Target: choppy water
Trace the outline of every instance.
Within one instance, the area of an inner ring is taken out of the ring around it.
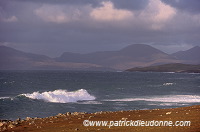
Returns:
[[[96,72],[74,71],[0,71],[0,119],[12,119],[30,117],[43,117],[55,115],[60,113],[80,111],[85,112],[108,111],[128,110],[137,109],[171,108],[194,105],[196,104],[200,105],[200,74],[176,73],[153,73],[131,72]]]

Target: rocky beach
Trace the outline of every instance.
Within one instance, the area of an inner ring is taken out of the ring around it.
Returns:
[[[168,109],[163,109],[141,110],[117,111],[113,112],[109,111],[92,113],[76,112],[72,113],[68,112],[64,114],[59,113],[58,115],[44,118],[36,118],[38,117],[32,118],[28,117],[25,119],[18,119],[14,121],[1,120],[0,125],[0,130],[7,132],[29,132],[27,131],[36,132],[68,132],[79,131],[83,132],[92,131],[103,131],[101,132],[107,131],[111,132],[132,131],[140,131],[147,132],[151,131],[154,132],[161,131],[192,132],[196,132],[200,130],[200,105],[194,105],[194,106],[174,108]],[[179,121],[191,121],[190,126],[133,126],[114,126],[110,127],[106,126],[84,126],[83,124],[84,120],[95,121],[116,121],[133,120],[150,121],[154,120],[159,121],[170,121],[174,122]]]

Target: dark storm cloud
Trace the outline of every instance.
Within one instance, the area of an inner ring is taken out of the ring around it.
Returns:
[[[148,3],[148,0],[126,0],[126,2],[123,1],[125,0],[112,0],[112,1],[114,4],[116,8],[123,9],[136,10],[140,10],[145,8]]]
[[[18,0],[18,2],[29,2],[33,3],[52,4],[59,4],[76,5],[87,5],[89,4],[93,6],[91,7],[97,7],[101,6],[101,3],[105,1],[111,1],[114,5],[117,8],[121,9],[138,10],[142,9],[148,4],[148,0],[125,0],[127,1],[119,0]],[[16,0],[12,0],[10,1],[16,2]],[[1,0],[4,1],[6,0]],[[2,3],[4,3],[3,1]]]
[[[42,4],[57,4],[55,5],[60,4],[75,5],[85,5],[90,4],[95,7],[100,5],[100,2],[104,0],[17,0],[17,2],[28,2]],[[16,2],[16,0],[12,0],[10,1]]]
[[[187,11],[193,13],[200,13],[200,0],[161,0],[167,4],[169,4],[171,6],[176,8],[180,10]]]

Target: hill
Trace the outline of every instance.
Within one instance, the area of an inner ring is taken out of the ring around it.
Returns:
[[[182,60],[187,63],[199,64],[200,62],[200,47],[198,46],[196,46],[190,49],[185,51],[180,51],[173,54],[171,55],[173,56],[177,59]]]
[[[103,71],[118,70],[125,70],[134,67],[146,67],[150,66],[157,65],[172,63],[198,64],[200,63],[199,51],[200,47],[195,47],[186,51],[181,51],[171,55],[165,53],[151,46],[143,44],[133,44],[135,45],[130,45],[120,50],[116,51],[103,51],[84,54],[65,52],[59,57],[55,58],[51,58],[47,56],[24,52],[8,47],[4,46],[0,46],[0,70],[99,70]]]
[[[87,70],[105,70],[104,68],[100,66],[95,64],[81,63],[62,62],[57,62],[52,58],[48,57],[44,55],[40,55],[29,53],[24,52],[8,47],[4,46],[0,46],[0,70],[84,70],[82,69]]]
[[[167,64],[155,66],[144,67],[140,68],[136,67],[138,68],[132,68],[125,71],[127,71],[134,72],[132,71],[148,72],[173,72],[180,73],[184,72],[189,73],[200,73],[200,65],[183,64],[178,63],[174,63],[172,64]]]
[[[107,51],[97,52],[86,54],[71,53],[67,52],[63,53],[60,57],[56,58],[57,61],[62,62],[73,62],[90,63],[100,65],[104,67],[107,67],[120,70],[124,70],[131,67],[142,66],[148,66],[158,64],[173,63],[180,62],[180,61],[165,53],[159,50],[148,45],[142,44],[135,44],[126,47],[118,51]]]

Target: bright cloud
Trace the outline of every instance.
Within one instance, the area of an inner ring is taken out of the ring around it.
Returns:
[[[77,20],[81,14],[81,12],[77,9],[74,7],[75,8],[71,8],[59,5],[60,6],[56,5],[43,5],[43,6],[35,10],[34,13],[44,21],[49,22],[57,23],[59,24],[61,23],[65,23],[69,22],[73,20]]]
[[[176,14],[176,10],[170,6],[165,4],[159,0],[150,0],[148,5],[147,6],[141,13],[139,17],[142,19],[146,19],[147,20],[150,22],[150,28],[157,30],[159,30],[164,27],[165,23],[171,20]]]
[[[90,15],[93,19],[101,21],[105,21],[109,22],[113,20],[123,20],[128,21],[127,25],[132,26],[130,25],[137,24],[141,25],[142,24],[147,25],[148,28],[155,30],[160,30],[165,27],[165,24],[171,20],[176,14],[176,9],[168,5],[167,5],[160,0],[149,0],[149,2],[147,6],[142,10],[138,11],[131,11],[123,9],[116,9],[113,4],[113,3],[108,1],[106,2],[102,2],[102,6],[101,7],[93,8],[95,9],[91,10]],[[132,23],[132,24],[128,24],[129,23],[131,23]]]
[[[156,15],[154,16],[153,16],[153,20],[156,22],[164,22],[171,19],[176,13],[175,9],[170,6],[163,3],[159,0],[151,0],[147,8],[149,8],[151,10],[156,9],[157,11],[156,10],[155,14],[153,13],[152,15]]]
[[[131,11],[119,9],[115,9],[113,3],[111,2],[102,2],[102,7],[94,8],[90,14],[91,17],[97,20],[104,21],[119,20],[123,20],[128,18],[133,17],[133,13]]]

